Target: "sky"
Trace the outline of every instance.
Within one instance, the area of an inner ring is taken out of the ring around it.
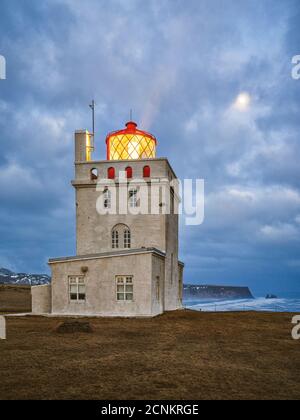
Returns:
[[[47,262],[49,257],[75,255],[75,225],[74,192],[70,184],[73,174],[73,133],[78,128],[91,128],[90,101],[96,99],[96,160],[105,159],[105,137],[108,132],[123,128],[132,107],[134,118],[141,128],[152,132],[159,141],[158,156],[167,156],[179,178],[205,179],[205,220],[201,226],[180,226],[180,257],[185,263],[185,283],[248,285],[256,295],[271,293],[300,295],[300,81],[292,78],[292,57],[300,54],[300,2],[296,0],[188,0],[44,0],[0,0],[0,54],[6,58],[6,80],[0,80],[0,266],[23,272],[49,273]]]

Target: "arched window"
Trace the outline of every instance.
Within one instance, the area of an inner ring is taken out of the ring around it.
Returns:
[[[128,248],[127,249],[131,248],[131,233],[129,229],[128,228],[124,230],[124,248]]]
[[[104,202],[104,208],[106,209],[110,209],[111,207],[111,192],[108,188],[107,186],[104,190],[103,196]]]
[[[130,230],[128,226],[124,224],[117,224],[112,230],[112,248],[114,249],[119,248],[123,248],[127,249],[131,248],[131,234]]]
[[[108,170],[107,175],[108,179],[114,179],[115,177],[115,169],[112,167],[108,168]]]
[[[90,171],[90,179],[93,180],[97,180],[98,178],[98,170],[96,168],[92,168]]]
[[[143,169],[143,177],[145,178],[149,178],[151,175],[151,171],[150,166],[145,166]]]
[[[133,172],[132,167],[126,167],[126,168],[125,170],[127,179],[131,179],[133,176]]]
[[[112,231],[112,247],[113,249],[118,248],[119,248],[119,234],[118,230],[114,228]]]

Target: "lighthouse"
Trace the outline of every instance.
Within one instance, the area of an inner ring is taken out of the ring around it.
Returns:
[[[175,186],[177,178],[167,158],[157,157],[157,140],[155,136],[138,128],[136,122],[128,121],[123,129],[108,134],[106,138],[106,160],[96,160],[95,155],[94,135],[85,130],[75,131],[75,176],[72,182],[75,192],[76,220],[76,255],[49,259],[52,276],[51,286],[35,287],[32,291],[32,304],[34,313],[50,313],[54,315],[113,316],[124,317],[152,317],[165,312],[182,308],[183,264],[178,258],[178,217],[179,195]]]

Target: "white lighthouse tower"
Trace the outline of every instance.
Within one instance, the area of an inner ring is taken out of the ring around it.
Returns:
[[[111,133],[106,137],[107,156],[105,161],[93,160],[94,148],[93,136],[86,130],[75,131],[75,178],[72,182],[76,192],[76,256],[49,259],[52,275],[52,282],[51,286],[33,288],[33,311],[38,313],[47,312],[57,315],[138,316],[153,316],[182,307],[183,264],[178,260],[178,196],[176,190],[176,176],[167,159],[156,157],[157,140],[154,136],[137,128],[137,124],[130,120],[125,129]]]

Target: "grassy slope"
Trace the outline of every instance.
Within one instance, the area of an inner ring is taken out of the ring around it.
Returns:
[[[76,399],[222,399],[279,399],[300,398],[300,342],[291,340],[291,314],[239,313],[203,313],[187,311],[172,312],[153,319],[93,319],[94,334],[79,333],[59,335],[54,330],[59,320],[39,317],[15,318],[8,319],[8,341],[0,341],[0,399]]]
[[[30,293],[31,287],[29,286],[23,286],[15,285],[17,286],[5,285],[0,285],[0,312],[12,313],[21,312],[31,312],[31,291]]]

